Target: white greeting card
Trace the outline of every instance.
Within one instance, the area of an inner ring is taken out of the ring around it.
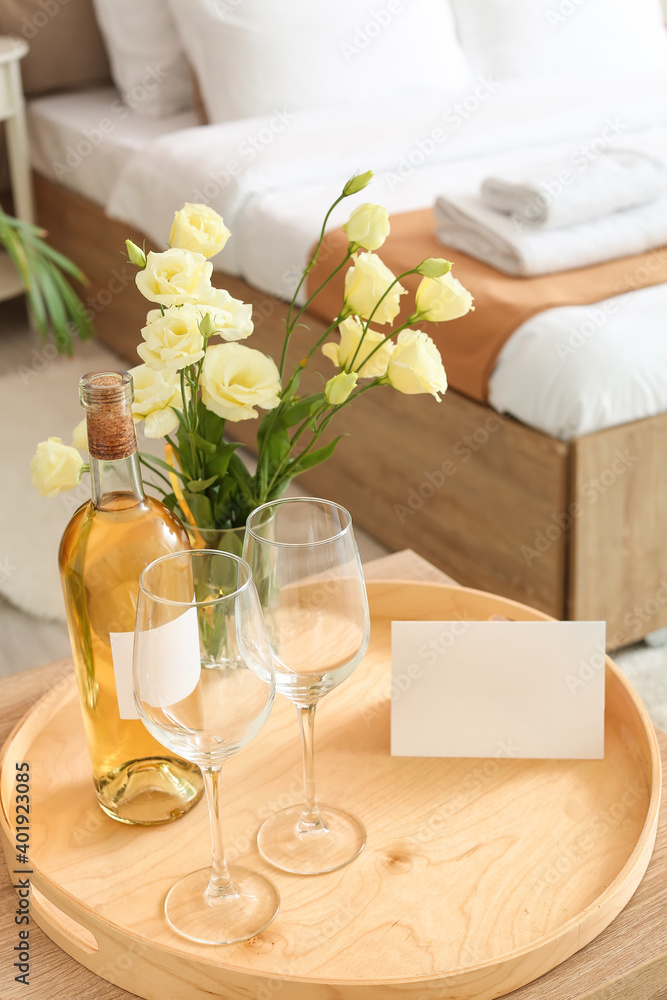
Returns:
[[[600,758],[604,757],[605,622],[419,621],[392,622],[391,754],[402,756],[554,758]]]

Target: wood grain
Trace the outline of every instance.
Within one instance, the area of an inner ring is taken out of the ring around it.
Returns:
[[[3,772],[1,797],[5,811],[12,806],[14,758],[31,760],[34,804],[31,821],[33,884],[57,909],[33,897],[33,912],[55,941],[89,967],[148,998],[243,997],[260,991],[267,979],[279,982],[285,1000],[412,998],[417,987],[437,1000],[489,1000],[546,972],[597,935],[628,901],[646,868],[655,837],[660,779],[657,745],[645,711],[612,663],[607,670],[607,735],[604,761],[559,761],[475,760],[392,758],[388,752],[389,624],[399,618],[487,618],[492,612],[533,621],[540,613],[488,594],[434,584],[369,582],[373,632],[368,652],[351,680],[326,698],[317,728],[321,795],[363,816],[369,844],[353,865],[324,877],[300,878],[273,871],[258,855],[253,839],[260,818],[301,797],[293,706],[280,698],[262,735],[226,766],[226,786],[234,792],[225,823],[230,854],[273,877],[282,895],[281,912],[267,931],[243,945],[212,949],[187,943],[168,929],[162,913],[163,896],[176,877],[208,862],[207,817],[200,809],[173,825],[149,830],[123,828],[99,815],[93,800],[74,684],[40,703],[9,744],[10,767]],[[3,839],[10,858],[13,833],[2,820]],[[59,910],[93,934],[73,931]]]
[[[663,803],[655,849],[646,873],[636,892],[624,910],[600,936],[564,963],[534,982],[512,993],[512,1000],[664,1000],[667,978],[667,923],[664,918],[667,907],[667,803]],[[30,938],[34,953],[30,985],[26,987],[13,981],[11,948],[16,944],[13,914],[16,903],[5,868],[0,864],[0,996],[5,1000],[72,1000],[128,1000],[136,995],[105,982],[65,954],[33,924]],[[49,689],[58,690],[59,683],[71,673],[71,666],[66,661],[0,681],[0,743],[4,740],[32,703]],[[365,566],[366,575],[381,576],[383,563],[391,561],[388,575],[394,577],[398,558],[405,578],[420,579],[424,561],[407,552]],[[267,993],[257,994],[257,1000],[267,1000],[280,995],[267,984]],[[667,759],[667,735],[659,734],[663,761]]]
[[[569,617],[607,620],[609,648],[616,648],[634,642],[649,632],[667,625],[667,470],[662,458],[667,448],[667,415],[663,414],[640,422],[624,425],[581,438],[574,443],[573,503],[580,504],[580,512],[573,520],[571,550],[572,572]],[[613,541],[614,559],[609,558]]]

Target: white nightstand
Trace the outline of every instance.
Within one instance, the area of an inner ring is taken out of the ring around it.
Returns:
[[[34,216],[32,185],[31,180],[25,109],[19,65],[20,60],[28,51],[27,42],[17,38],[0,36],[0,120],[5,123],[14,215],[32,223]],[[12,263],[4,252],[0,252],[0,301],[23,293],[23,284]]]

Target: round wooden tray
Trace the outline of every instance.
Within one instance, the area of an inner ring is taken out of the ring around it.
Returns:
[[[360,857],[341,871],[314,877],[291,876],[273,869],[260,858],[254,840],[262,818],[300,799],[300,751],[294,706],[280,698],[263,733],[227,765],[224,786],[225,833],[229,855],[271,876],[283,897],[278,917],[263,934],[243,944],[216,948],[191,944],[171,931],[162,915],[165,892],[178,877],[209,862],[208,818],[203,804],[175,823],[151,829],[126,828],[104,817],[95,803],[74,684],[39,701],[7,741],[2,760],[0,827],[9,870],[15,870],[14,761],[30,761],[32,779],[31,844],[32,916],[58,945],[98,975],[148,1000],[186,1000],[215,997],[294,1000],[458,1000],[490,1000],[522,986],[559,964],[599,934],[627,903],[646,869],[655,839],[661,780],[659,751],[652,725],[637,695],[612,662],[606,663],[606,757],[600,761],[543,761],[391,758],[389,751],[390,620],[403,619],[487,619],[492,613],[526,621],[547,617],[518,603],[473,590],[395,581],[368,583],[373,633],[368,653],[354,675],[320,705],[316,743],[317,784],[323,801],[349,808],[365,822],[369,842]]]

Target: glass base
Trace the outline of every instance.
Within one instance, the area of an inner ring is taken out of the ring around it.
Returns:
[[[186,876],[175,884],[166,896],[165,911],[168,922],[176,932],[197,943],[216,945],[239,942],[257,935],[269,925],[278,912],[280,900],[279,894],[273,883],[259,874],[241,866],[230,866],[229,870],[236,892],[213,900],[206,895],[211,873],[210,869],[200,869]]]
[[[320,809],[322,823],[306,830],[301,825],[302,806],[293,806],[273,815],[262,824],[258,834],[258,846],[261,854],[268,862],[285,871],[298,874],[319,874],[336,870],[350,863],[362,850],[366,841],[366,830],[356,818],[341,810],[324,805]]]
[[[98,801],[101,808],[109,817],[122,823],[134,825],[155,825],[168,822],[179,817],[189,810],[203,795],[203,780],[199,767],[178,758],[159,758],[155,757],[129,761],[95,782]]]

